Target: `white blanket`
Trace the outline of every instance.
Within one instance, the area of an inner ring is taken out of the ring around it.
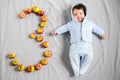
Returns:
[[[101,40],[97,38],[99,37],[93,36],[93,44],[94,58],[92,63],[89,69],[86,74],[76,78],[76,77],[73,76],[73,72],[70,65],[69,60],[68,53],[69,55],[69,39],[68,34],[66,34],[55,36],[51,36],[50,33],[51,31],[64,24],[68,21],[70,20],[69,13],[69,9],[71,4],[78,0],[0,0],[0,65],[0,80],[120,80],[120,48],[120,12],[119,7],[120,9],[120,0],[79,0],[87,6],[87,15],[89,19],[94,21],[105,31],[107,36],[106,40]],[[42,42],[37,42],[33,39],[29,38],[29,35],[37,30],[38,26],[40,22],[40,17],[39,17],[34,14],[30,14],[25,17],[27,18],[21,19],[19,17],[19,13],[26,9],[28,7],[33,8],[31,7],[37,6],[42,9],[45,10],[45,14],[47,15],[49,19],[47,23],[47,27],[45,28],[45,32],[43,33],[44,39],[44,41],[48,41],[50,43],[50,47],[48,48],[43,48],[40,46]],[[48,58],[49,63],[46,65],[40,70],[29,73],[28,73],[24,71],[20,72],[16,70],[16,66],[11,66],[10,63],[13,59],[9,59],[7,55],[11,52],[15,52],[16,54],[16,58],[20,60],[19,61],[20,63],[25,65],[26,66],[30,65],[34,65],[40,62],[43,57],[44,59],[43,55],[44,51],[49,49],[53,52],[52,57]]]

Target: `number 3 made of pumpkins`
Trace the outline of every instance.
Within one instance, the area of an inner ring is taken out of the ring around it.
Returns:
[[[35,6],[31,9],[32,8],[27,8],[22,12],[19,14],[19,17],[22,19],[26,17],[26,15],[33,13],[34,13],[41,17],[41,21],[39,22],[41,22],[38,29],[33,33],[32,32],[29,36],[31,37],[29,38],[36,39],[37,42],[41,42],[42,42],[42,48],[43,46],[43,48],[47,48],[51,45],[50,44],[48,41],[44,41],[44,42],[41,41],[43,41],[43,36],[42,35],[44,32],[44,28],[46,28],[47,24],[46,22],[48,21],[48,16],[47,15],[43,15],[45,14],[44,10],[39,9],[39,7]],[[19,63],[19,61],[20,60],[16,59],[16,53],[14,52],[10,52],[9,55],[9,59],[14,59],[11,61],[11,65],[13,66],[17,66],[17,70],[20,71],[34,72],[36,70],[41,70],[43,66],[43,65],[47,65],[48,63],[48,59],[47,58],[43,58],[40,63],[36,63],[35,65],[30,65],[26,67],[25,68],[24,64]],[[52,55],[52,51],[48,50],[47,49],[44,53],[44,56],[47,57],[51,57]]]

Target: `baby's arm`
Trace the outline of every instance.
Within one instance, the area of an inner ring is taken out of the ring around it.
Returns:
[[[50,34],[53,35],[61,34],[69,31],[68,24],[66,24],[52,31]]]
[[[101,39],[105,39],[106,37],[105,33],[99,26],[94,23],[93,26],[93,30],[92,28],[93,33],[94,33],[101,37]]]

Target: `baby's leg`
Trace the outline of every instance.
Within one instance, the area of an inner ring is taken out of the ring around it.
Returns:
[[[84,44],[87,46],[83,46],[83,50],[84,48],[83,52],[84,56],[83,54],[82,57],[80,60],[80,71],[79,72],[81,76],[81,74],[85,74],[85,73],[88,69],[92,61],[93,57],[93,55],[92,46],[88,44],[89,45]]]
[[[70,48],[69,57],[71,65],[72,68],[75,76],[79,76],[80,64],[80,57],[78,53],[79,52],[76,45],[73,44]]]
[[[75,76],[79,76],[80,64],[80,57],[77,55],[71,55],[69,56],[71,65]]]
[[[88,69],[92,61],[93,55],[92,54],[88,54],[84,56],[83,55],[81,60],[80,63],[80,69],[79,73],[80,75],[85,74],[85,73]]]

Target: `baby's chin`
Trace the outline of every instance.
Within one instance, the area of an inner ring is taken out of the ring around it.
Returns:
[[[79,20],[78,18],[78,22],[83,22],[84,18],[80,18]]]
[[[77,21],[79,22],[83,22],[84,19],[80,19],[80,20]]]

